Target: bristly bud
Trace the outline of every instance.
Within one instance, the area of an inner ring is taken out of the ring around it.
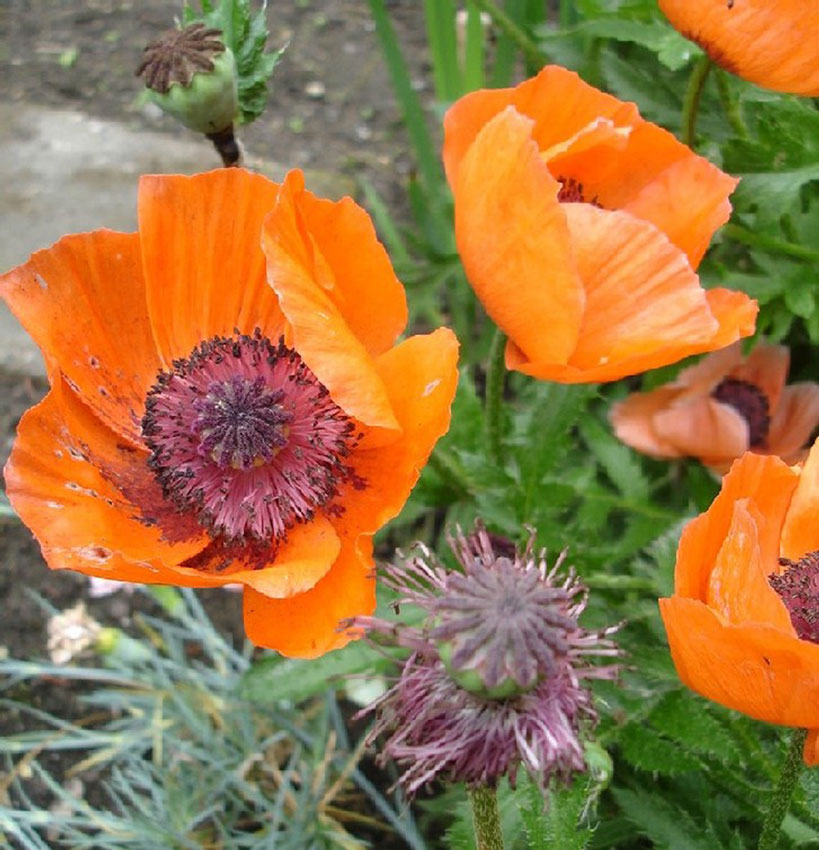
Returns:
[[[584,747],[581,732],[592,728],[596,719],[592,696],[584,680],[616,677],[620,665],[591,666],[588,656],[620,656],[610,637],[617,627],[589,633],[577,621],[586,604],[586,590],[571,570],[561,574],[564,554],[549,568],[544,550],[534,555],[534,532],[525,548],[511,550],[479,524],[468,537],[460,531],[447,539],[463,571],[449,571],[420,543],[416,555],[386,567],[386,583],[398,592],[398,604],[416,604],[428,614],[420,629],[373,618],[357,618],[349,625],[373,630],[414,651],[403,664],[398,682],[368,709],[378,712],[372,736],[388,735],[380,758],[392,758],[407,768],[400,780],[410,795],[439,774],[453,781],[493,785],[506,774],[513,783],[520,762],[545,786],[554,775],[567,782],[573,772],[585,769]]]
[[[203,23],[197,23],[180,30],[169,30],[145,48],[142,61],[136,73],[143,78],[153,101],[192,130],[212,136],[219,136],[231,128],[238,109],[238,87],[236,65],[232,51],[222,42],[220,30],[205,27]]]

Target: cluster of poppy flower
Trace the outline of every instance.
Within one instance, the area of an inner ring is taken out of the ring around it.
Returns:
[[[139,181],[138,233],[97,232],[66,237],[0,278],[0,293],[43,350],[52,389],[24,418],[5,475],[9,500],[39,541],[49,567],[128,581],[196,586],[244,585],[245,626],[250,640],[292,656],[312,657],[345,644],[375,622],[372,535],[400,511],[438,438],[447,430],[457,379],[457,340],[447,328],[397,341],[408,319],[404,291],[366,213],[350,199],[332,203],[306,192],[301,173],[292,171],[280,185],[239,168],[192,176],[148,176]],[[789,355],[782,347],[760,346],[744,361],[736,341],[753,333],[757,307],[744,293],[702,287],[695,271],[716,229],[728,219],[735,180],[639,115],[637,108],[593,88],[562,67],[548,67],[516,88],[469,93],[445,117],[444,163],[455,200],[456,239],[468,278],[487,311],[507,336],[506,367],[537,378],[567,383],[613,381],[705,352],[715,352],[667,386],[631,397],[611,412],[616,433],[639,450],[662,457],[697,455],[718,471],[741,453],[710,510],[687,526],[680,543],[674,596],[660,602],[675,663],[686,684],[719,702],[776,723],[814,728],[819,679],[817,636],[819,449],[793,467],[819,418],[819,386],[784,387]],[[386,698],[384,728],[400,727],[391,749],[411,762],[410,788],[446,769],[479,783],[493,778],[467,754],[483,726],[457,730],[465,754],[462,766],[429,755],[454,734],[434,700],[412,721],[421,695],[472,705],[474,689],[457,673],[479,673],[477,693],[516,681],[532,707],[517,718],[545,731],[528,755],[533,771],[565,773],[583,762],[574,734],[583,717],[594,714],[579,678],[610,674],[612,667],[582,672],[582,655],[613,652],[605,633],[588,634],[577,625],[580,588],[572,577],[560,583],[530,552],[503,552],[480,530],[452,542],[465,572],[457,580],[423,559],[391,569],[394,587],[430,612],[433,634],[404,629],[398,639],[415,650],[398,686]],[[518,594],[521,635],[484,634],[474,621],[494,621],[485,596],[497,581]],[[453,593],[475,612],[468,627],[446,612]],[[501,772],[514,769],[506,756],[533,735],[519,727],[504,746]],[[672,20],[698,4],[661,2]],[[806,761],[819,761],[816,731],[805,746]],[[510,729],[501,706],[492,716],[495,730]],[[703,16],[700,41],[712,47],[709,16]],[[536,698],[543,680],[550,679],[548,700]],[[565,746],[552,753],[558,727]],[[520,658],[525,637],[536,649]]]

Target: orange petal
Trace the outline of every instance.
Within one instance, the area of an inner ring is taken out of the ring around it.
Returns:
[[[819,764],[819,729],[810,729],[806,738],[803,750],[803,759],[806,765],[810,767]]]
[[[570,363],[582,369],[591,369],[648,354],[654,355],[654,366],[665,365],[679,358],[667,359],[666,352],[683,346],[706,345],[717,329],[698,279],[682,253],[656,228],[625,213],[604,211],[589,204],[564,204],[571,234],[573,252],[585,289],[587,298],[580,338]]]
[[[336,202],[318,198],[303,188],[303,176],[295,171],[285,182],[282,192],[289,193],[300,228],[309,238],[303,236],[303,243],[295,246],[312,278],[333,303],[355,336],[372,356],[382,353],[391,347],[407,323],[407,306],[404,288],[396,276],[386,251],[378,239],[371,219],[365,210],[348,197]]]
[[[659,412],[671,406],[680,391],[672,387],[665,386],[649,392],[631,394],[624,400],[613,405],[609,414],[609,419],[617,437],[627,445],[645,454],[660,458],[672,458],[681,457],[684,453],[680,451],[672,444],[662,439],[654,429],[653,418]]]
[[[381,447],[368,447],[367,435],[350,460],[357,476],[367,483],[362,490],[350,485],[339,494],[338,501],[345,511],[334,522],[340,534],[355,537],[362,532],[374,532],[401,511],[436,442],[449,428],[451,406],[458,380],[457,364],[458,343],[450,329],[442,328],[428,335],[411,337],[376,360],[377,369],[390,395],[390,402],[402,429],[400,439]]]
[[[749,81],[770,89],[808,96],[819,96],[819,67],[816,62],[816,48],[819,37],[819,8],[802,0],[746,0],[731,4],[706,0],[660,0],[659,5],[671,22],[683,35],[699,44],[715,63]]]
[[[819,507],[819,440],[811,450],[801,470],[798,483],[787,511],[781,535],[781,556],[797,561],[807,554],[819,550],[819,523],[816,518]]]
[[[356,329],[349,324],[338,304],[347,297],[339,291],[333,296],[333,270],[322,253],[323,247],[316,239],[333,237],[323,224],[315,234],[309,228],[316,211],[312,202],[303,200],[305,195],[301,172],[291,172],[287,177],[278,198],[275,209],[265,221],[262,237],[270,285],[277,295],[292,332],[293,345],[313,372],[328,389],[334,401],[347,413],[367,425],[395,431],[398,426],[384,387],[378,375],[367,347],[356,335]],[[353,311],[360,330],[368,302],[363,298]],[[379,339],[381,344],[396,331],[395,315],[390,315],[387,333]],[[361,245],[347,245],[348,251],[362,251]],[[380,246],[377,253],[377,262],[384,260]],[[352,297],[353,289],[351,284],[345,293]],[[333,246],[333,254],[337,257],[339,247]]]
[[[262,222],[275,203],[278,186],[262,176],[235,167],[192,176],[142,176],[139,186],[139,228],[146,282],[148,310],[156,343],[166,367],[176,358],[187,357],[200,342],[216,335],[231,336],[235,329],[249,334],[258,326],[266,336],[275,340],[285,329],[276,296],[267,284],[265,262],[260,243]]]
[[[759,519],[757,531],[763,568],[769,572],[776,572],[780,536],[788,507],[799,480],[798,471],[786,465],[779,458],[748,453],[735,462],[723,480],[720,492],[706,512],[688,523],[682,533],[677,553],[675,576],[675,593],[679,596],[705,600],[710,574],[720,549],[729,531],[733,517],[735,501],[745,498],[758,512]]]
[[[341,546],[338,536],[329,521],[323,517],[318,516],[309,522],[291,528],[269,564],[262,567],[254,565],[225,574],[226,581],[243,584],[269,597],[286,598],[309,590],[330,570],[339,553]],[[180,568],[181,572],[193,577],[224,559],[216,548],[211,561],[198,560],[198,569]]]
[[[583,310],[583,290],[572,260],[563,206],[556,200],[559,186],[540,157],[531,135],[533,122],[509,107],[484,126],[460,165],[454,190],[456,239],[468,278],[490,316],[531,360],[538,362],[565,364],[577,342]]]
[[[175,565],[198,553],[208,542],[202,534],[172,543],[163,537],[162,528],[124,495],[112,480],[135,482],[150,475],[146,465],[147,453],[121,441],[92,414],[65,384],[56,384],[43,401],[28,411],[20,422],[17,439],[5,470],[6,492],[15,510],[40,543],[45,560],[52,569],[70,569],[120,580],[200,586],[220,585],[226,580],[204,576],[180,576]],[[157,485],[155,496],[159,503],[163,502]],[[105,465],[102,471],[95,463]]]
[[[356,636],[348,630],[339,630],[340,621],[354,616],[371,614],[375,607],[375,584],[371,537],[363,536],[357,540],[345,543],[330,570],[312,589],[286,599],[273,599],[247,587],[244,596],[244,619],[247,636],[255,644],[273,649],[289,657],[313,658],[345,645]]]
[[[686,685],[709,699],[763,721],[792,726],[819,727],[819,646],[784,634],[776,629],[758,625],[733,626],[722,622],[714,612],[701,602],[674,596],[659,601],[673,659],[679,676]]]
[[[673,446],[683,455],[700,458],[733,460],[749,450],[749,431],[747,422],[739,412],[729,405],[721,403],[707,396],[700,396],[685,402],[680,402],[656,413],[653,419],[653,426],[660,439]]]
[[[92,233],[67,236],[48,249],[35,253],[27,263],[0,277],[0,293],[43,351],[53,381],[57,372],[62,372],[87,404],[92,407],[106,424],[128,439],[138,439],[146,392],[154,381],[159,365],[147,312],[138,235],[96,230]]]
[[[509,105],[535,121],[532,134],[540,149],[545,150],[572,137],[597,118],[609,119],[617,126],[630,126],[640,119],[636,106],[631,103],[625,103],[587,84],[575,73],[559,66],[546,66],[537,75],[514,88],[473,92],[459,99],[447,112],[444,121],[445,139],[443,156],[449,182],[454,186],[461,161],[484,125]]]
[[[800,455],[819,423],[819,385],[811,381],[789,385],[783,389],[773,413],[769,431],[768,444],[770,452],[778,455],[789,462],[793,462],[794,457]]]
[[[793,637],[797,637],[788,612],[781,599],[768,582],[768,571],[762,561],[757,530],[764,524],[754,506],[746,498],[734,502],[734,509],[731,525],[720,549],[709,577],[705,602],[713,610],[726,622],[735,625],[755,623],[768,626]]]
[[[768,400],[770,413],[774,414],[779,402],[780,395],[785,385],[789,368],[790,356],[789,349],[785,346],[759,343],[742,363],[732,370],[731,375],[736,378],[753,384],[761,390]]]

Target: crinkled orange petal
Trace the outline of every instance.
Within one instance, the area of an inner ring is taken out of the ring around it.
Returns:
[[[345,511],[333,521],[340,533],[352,538],[363,532],[374,532],[399,513],[417,480],[436,442],[449,428],[451,406],[458,380],[458,341],[450,329],[442,328],[430,334],[411,337],[377,359],[376,367],[390,395],[390,402],[402,429],[401,437],[390,445],[370,447],[366,436],[351,459],[355,474],[366,482],[362,490],[350,484],[340,493],[338,500]]]
[[[92,233],[66,236],[50,248],[33,254],[28,262],[0,277],[0,294],[43,351],[52,382],[59,371],[65,375],[83,399],[109,427],[131,440],[138,438],[146,391],[154,381],[159,364],[147,312],[138,235],[101,230]]]
[[[569,176],[577,177],[579,182],[585,184],[586,174],[563,173],[562,162],[572,162],[579,157],[587,159],[593,167],[606,167],[607,162],[612,159],[612,152],[620,150],[627,145],[633,128],[617,126],[611,119],[597,118],[572,136],[554,144],[546,150],[541,149],[540,157],[549,164],[551,173],[559,180]]]
[[[200,586],[223,584],[226,579],[195,575],[185,578],[175,567],[207,546],[207,538],[201,534],[172,543],[164,539],[162,529],[112,483],[112,479],[134,482],[147,474],[147,453],[126,443],[99,421],[66,385],[59,382],[40,403],[26,412],[19,425],[18,436],[4,472],[8,497],[13,507],[40,543],[46,563],[53,569],[70,569],[120,580]],[[161,493],[156,486],[156,497],[161,503]],[[104,473],[95,463],[104,464]]]
[[[819,7],[804,0],[746,0],[730,3],[713,0],[659,0],[660,7],[676,29],[703,48],[715,63],[749,81],[770,89],[806,96],[819,96],[819,65],[816,60],[819,37]]]
[[[758,625],[733,626],[720,621],[717,614],[700,601],[674,596],[659,601],[673,659],[679,676],[686,685],[709,699],[763,721],[792,726],[819,727],[819,646],[782,633],[774,628]]]
[[[341,630],[339,626],[344,619],[359,615],[370,615],[375,607],[375,581],[371,538],[365,535],[358,539],[344,543],[336,560],[327,574],[310,590],[285,599],[272,599],[248,587],[244,594],[244,619],[247,636],[255,644],[273,649],[289,657],[313,658],[345,645],[355,636],[348,630]]]
[[[768,445],[771,453],[777,454],[787,461],[792,462],[799,456],[819,424],[819,385],[810,381],[786,386],[782,391],[772,416],[769,430]]]
[[[700,600],[706,599],[709,576],[723,542],[731,526],[734,503],[740,499],[747,499],[761,517],[757,531],[763,568],[774,573],[779,552],[780,535],[791,499],[799,481],[799,472],[776,457],[746,453],[736,461],[723,479],[720,492],[706,512],[689,522],[683,530],[678,548],[675,575],[675,594]]]
[[[819,764],[819,729],[810,729],[806,738],[803,750],[803,759],[806,765],[810,767]]]
[[[790,350],[785,346],[759,343],[743,362],[733,369],[731,373],[732,377],[751,383],[761,390],[768,400],[769,408],[772,418],[774,417],[779,403],[780,396],[785,386],[790,362]]]
[[[262,567],[254,566],[225,573],[226,581],[243,584],[269,597],[284,599],[308,590],[316,585],[330,569],[338,556],[341,546],[338,536],[330,522],[324,516],[317,516],[308,523],[296,525],[288,531],[286,540],[281,543],[270,563]],[[184,572],[194,577],[200,570],[183,567]]]
[[[371,355],[380,354],[389,349],[405,328],[407,320],[407,306],[404,288],[396,276],[385,248],[378,240],[372,221],[365,210],[348,197],[336,202],[320,198],[304,190],[302,173],[295,171],[288,177],[281,192],[289,194],[297,212],[299,227],[311,236],[303,241],[304,261],[312,276],[341,314],[352,332]]]
[[[570,231],[574,256],[586,293],[586,305],[578,344],[571,358],[571,365],[587,370],[624,362],[634,358],[650,356],[654,368],[678,360],[677,349],[695,345],[706,347],[718,328],[697,277],[681,252],[656,228],[625,213],[600,210],[589,204],[564,204]]]
[[[801,469],[798,483],[789,506],[782,530],[780,552],[781,556],[794,560],[799,560],[805,555],[819,550],[819,474],[819,440],[814,445]]]
[[[231,336],[235,329],[249,334],[258,326],[266,336],[275,340],[285,329],[275,294],[267,284],[265,260],[260,243],[263,220],[275,203],[279,187],[265,177],[232,167],[193,176],[143,176],[139,182],[138,213],[148,305],[156,345],[167,368],[175,358],[187,357],[200,342],[216,335]]]
[[[332,293],[333,272],[316,237],[332,238],[332,233],[323,227],[315,234],[309,228],[314,211],[313,203],[305,198],[303,177],[300,172],[290,172],[283,185],[274,210],[266,219],[262,233],[262,242],[267,261],[268,282],[278,297],[292,334],[292,343],[312,371],[329,390],[334,401],[347,413],[366,425],[394,431],[399,428],[384,386],[378,375],[367,347],[358,337],[339,306],[341,293]],[[374,240],[370,245],[348,244],[347,249],[352,252],[377,248],[377,263],[383,260],[383,251]],[[354,312],[360,327],[367,302],[362,289],[357,296],[361,301]],[[395,315],[389,324],[388,336],[395,332]],[[352,285],[347,293],[352,297],[354,290]],[[335,245],[332,252],[340,251]],[[363,288],[367,282],[360,281]]]
[[[577,344],[584,303],[582,283],[574,267],[563,206],[557,200],[558,185],[540,158],[531,135],[533,122],[509,107],[483,127],[461,163],[454,186],[456,238],[467,276],[487,311],[510,338],[534,361],[565,364]]]
[[[518,112],[534,120],[532,135],[542,152],[572,137],[589,124],[599,118],[609,119],[615,126],[628,127],[641,120],[634,103],[625,103],[587,84],[575,73],[559,66],[546,66],[537,75],[514,88],[476,91],[461,98],[447,111],[444,121],[445,138],[443,156],[448,179],[451,185],[455,185],[461,162],[484,125],[510,105]]]
[[[763,564],[758,535],[762,522],[755,507],[746,498],[735,501],[731,525],[719,551],[709,576],[705,603],[728,623],[739,625],[754,623],[766,625],[792,637],[797,637],[788,612],[780,597],[767,581],[770,567]]]
[[[663,410],[657,412],[653,418],[653,426],[659,438],[677,449],[685,456],[701,458],[733,460],[749,449],[749,431],[747,422],[739,412],[729,405],[721,403],[708,396],[700,396],[687,402],[674,404]]]

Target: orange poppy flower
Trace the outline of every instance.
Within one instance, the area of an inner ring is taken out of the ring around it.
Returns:
[[[444,163],[454,195],[457,245],[469,280],[491,317],[507,335],[506,366],[541,379],[570,383],[608,381],[677,361],[691,354],[721,348],[754,331],[756,303],[743,294],[720,289],[704,292],[694,271],[716,229],[728,219],[731,207],[727,199],[737,182],[677,141],[670,133],[642,119],[634,105],[604,94],[563,68],[551,66],[515,88],[472,92],[453,104],[445,118]]]
[[[819,446],[814,446],[803,467],[789,466],[777,457],[748,453],[734,463],[710,509],[685,526],[677,552],[674,595],[659,602],[675,666],[683,682],[703,696],[763,721],[810,729],[803,754],[808,765],[819,762],[819,614],[817,605],[819,580]]]
[[[293,171],[281,186],[239,168],[193,176],[143,176],[139,186],[139,233],[125,234],[104,230],[66,237],[0,278],[0,293],[43,350],[51,385],[48,396],[24,415],[5,474],[9,501],[37,538],[49,567],[128,581],[205,587],[237,582],[245,586],[245,624],[250,640],[295,656],[315,656],[349,641],[336,624],[374,608],[371,535],[400,511],[438,437],[447,430],[456,380],[457,341],[447,328],[395,344],[407,321],[405,295],[367,214],[349,198],[334,204],[305,192],[301,174]]]
[[[636,450],[658,458],[696,457],[720,473],[724,473],[732,461],[747,451],[778,455],[790,464],[804,459],[804,449],[819,421],[819,384],[808,382],[785,386],[790,357],[786,346],[760,344],[744,359],[738,343],[702,359],[698,364],[682,371],[674,381],[649,392],[633,394],[611,408],[610,419],[618,438]]]
[[[815,58],[819,49],[819,7],[803,0],[664,0],[659,0],[659,6],[671,23],[682,35],[698,44],[706,52],[713,62],[726,70],[762,87],[805,96],[819,96],[819,64]]]

